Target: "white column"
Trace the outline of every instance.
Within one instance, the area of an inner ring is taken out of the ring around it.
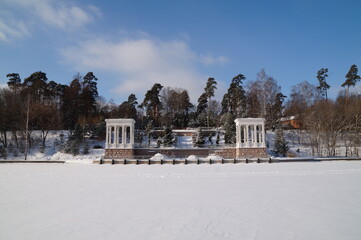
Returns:
[[[249,125],[246,125],[245,130],[246,130],[245,133],[245,141],[246,145],[244,146],[249,147]]]
[[[112,147],[112,126],[109,126],[109,146]]]
[[[123,125],[119,126],[121,127],[120,132],[121,130],[121,139],[122,137],[120,146],[123,146],[124,143],[123,138],[123,134],[124,136],[123,132],[124,126]]]
[[[119,126],[115,126],[115,147],[117,148],[119,144],[119,139],[118,141],[119,137]]]
[[[130,141],[132,148],[134,144],[134,129],[132,125],[130,127]]]
[[[254,124],[251,125],[252,137],[252,147],[254,147],[255,143],[255,139],[254,141],[256,134],[254,130]]]
[[[105,148],[108,148],[109,140],[109,128],[107,125],[106,130],[106,137]]]
[[[257,147],[258,145],[258,139],[257,141],[258,137],[257,124],[255,124],[254,127],[255,131],[254,129],[255,133],[255,145],[253,146]]]
[[[129,145],[130,143],[130,126],[129,125],[125,127],[126,137],[125,135],[127,141],[128,139],[127,140],[128,137],[128,128],[129,130],[129,141],[128,141],[125,143]]]
[[[254,126],[252,125],[250,125],[251,137],[251,142],[250,147],[253,147],[254,143]]]
[[[263,123],[261,128],[262,130],[262,146],[265,147],[266,146],[265,143],[265,132],[264,125]]]
[[[126,131],[125,130],[126,126],[124,125],[122,125],[122,147],[125,147],[126,141],[126,133],[125,135]]]
[[[250,127],[251,131],[251,147],[255,146],[254,145],[254,126],[253,123]]]
[[[239,125],[236,125],[236,146],[239,147],[240,145],[240,129],[239,131],[240,127]]]
[[[243,145],[242,142],[242,125],[239,125],[239,145],[236,147],[241,147]]]
[[[242,145],[242,125],[239,125],[239,145],[236,147],[242,147],[243,143]]]
[[[243,132],[243,140],[242,147],[244,147],[246,142],[245,137],[246,133],[245,132],[245,126],[244,125],[240,125],[243,127],[241,127]]]

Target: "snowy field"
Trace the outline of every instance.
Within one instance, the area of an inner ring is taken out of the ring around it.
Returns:
[[[224,239],[265,239],[269,240],[294,239],[349,239],[361,240],[361,162],[330,162],[217,165],[153,165],[149,166],[42,164],[0,164],[0,239],[98,239]]]

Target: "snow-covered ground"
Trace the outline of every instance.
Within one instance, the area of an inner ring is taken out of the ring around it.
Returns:
[[[278,239],[336,239],[361,239],[361,162],[338,161],[334,162],[216,165],[125,165],[79,165],[57,164],[0,164],[0,239],[87,239],[234,239]]]

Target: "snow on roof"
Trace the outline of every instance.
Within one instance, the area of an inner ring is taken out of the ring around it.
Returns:
[[[264,118],[238,118],[233,121],[237,124],[264,124],[265,120]]]
[[[119,118],[117,119],[105,119],[105,121],[108,125],[108,123],[111,124],[134,124],[135,122],[135,120],[133,119],[127,119]]]
[[[290,116],[288,117],[284,117],[279,120],[281,121],[288,121],[297,119],[297,117],[295,116]]]

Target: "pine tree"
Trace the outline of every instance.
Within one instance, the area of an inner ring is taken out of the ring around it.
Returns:
[[[139,107],[143,108],[143,106],[146,110],[146,115],[148,119],[153,120],[154,125],[156,126],[159,124],[160,120],[160,111],[162,107],[161,101],[160,101],[159,97],[160,91],[161,91],[163,87],[161,84],[157,83],[155,84],[154,84],[150,90],[148,90],[142,103]]]
[[[80,116],[81,111],[79,101],[80,101],[81,85],[80,81],[81,77],[78,73],[67,87],[66,85],[65,87],[62,95],[61,106],[61,110],[63,117],[63,126],[67,129],[75,129],[75,125],[76,125]]]
[[[246,98],[244,89],[242,85],[243,81],[246,79],[244,75],[240,74],[233,78],[229,88],[227,92],[224,96],[221,105],[222,103],[222,112],[225,113],[230,113],[237,117],[241,117],[245,114],[246,106]]]
[[[129,118],[136,119],[137,115],[136,105],[138,104],[135,94],[130,94],[127,101],[125,101],[119,106],[118,111],[118,116],[121,118]]]
[[[81,92],[79,98],[79,104],[82,115],[85,118],[89,117],[91,113],[95,111],[96,107],[96,100],[98,96],[97,86],[97,82],[95,81],[99,80],[94,76],[93,72],[88,72],[83,78]]]
[[[326,82],[326,78],[328,77],[327,71],[328,73],[328,68],[321,68],[317,73],[316,79],[317,78],[319,82],[319,86],[317,88],[319,91],[321,95],[321,96],[325,96],[327,100],[327,89],[331,88],[330,87],[330,85]]]
[[[284,133],[282,127],[279,127],[276,131],[276,135],[274,144],[274,148],[273,153],[278,156],[286,156],[287,153],[289,149],[288,143],[285,139],[284,137]]]
[[[267,110],[266,121],[267,126],[274,131],[279,125],[280,124],[279,121],[282,116],[282,112],[283,108],[284,108],[283,103],[286,97],[286,96],[281,93],[277,93],[275,97],[275,100],[273,104],[274,105],[268,106]]]
[[[216,145],[218,146],[220,142],[220,135],[218,131],[216,139]]]
[[[83,135],[83,129],[78,126],[76,126],[74,131],[71,131],[69,134],[68,139],[65,144],[64,151],[66,153],[72,154],[74,156],[79,154],[80,152],[81,142]]]
[[[222,118],[223,126],[225,130],[225,134],[224,139],[226,144],[232,144],[236,143],[236,127],[234,122],[235,118],[232,113],[227,113],[222,116]]]
[[[340,86],[344,87],[347,86],[347,96],[348,98],[349,87],[352,86],[354,87],[356,84],[361,78],[358,74],[358,69],[356,65],[355,64],[351,66],[349,71],[346,75],[346,81]]]
[[[21,86],[21,79],[19,74],[17,73],[10,73],[5,76],[10,79],[8,81],[7,83],[10,89],[15,90],[19,89]]]
[[[28,78],[24,78],[24,84],[23,82],[25,92],[31,95],[34,101],[43,101],[45,95],[47,83],[48,77],[47,79],[46,73],[40,71],[32,73]]]
[[[207,82],[206,86],[204,90],[205,90],[205,94],[208,99],[208,103],[207,120],[207,127],[209,127],[209,123],[210,111],[211,110],[209,106],[209,105],[211,101],[211,97],[215,96],[214,95],[215,89],[217,89],[216,84],[217,86],[217,83],[214,78],[209,78],[207,81]]]
[[[209,143],[212,145],[213,145],[213,141],[212,137],[213,139],[213,134],[210,134],[208,138]]]
[[[208,106],[208,100],[207,95],[206,93],[202,93],[200,97],[198,98],[197,113],[198,114],[200,114],[206,110]]]
[[[197,143],[195,143],[197,147],[204,147],[205,141],[205,135],[203,131],[201,131],[203,130],[199,128],[197,135],[196,142]]]
[[[165,147],[169,147],[172,146],[173,142],[173,138],[174,138],[172,133],[172,129],[169,127],[164,127],[164,130],[165,134],[163,138],[163,144]]]
[[[215,97],[214,96],[215,89],[217,89],[216,84],[217,86],[217,83],[214,78],[209,78],[207,81],[206,86],[204,90],[206,92],[204,92],[207,98],[208,98],[208,102],[210,102],[211,97]]]

